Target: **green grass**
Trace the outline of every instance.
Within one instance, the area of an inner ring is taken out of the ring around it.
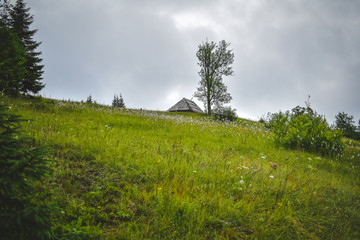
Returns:
[[[203,114],[173,113],[119,109],[98,105],[37,98],[31,99],[9,99],[3,97],[0,101],[10,106],[12,112],[31,120],[23,123],[24,134],[34,139],[32,145],[50,145],[52,152],[54,175],[42,185],[47,201],[56,203],[60,210],[53,217],[53,225],[68,238],[83,234],[84,238],[101,239],[360,239],[360,143],[344,139],[347,147],[343,155],[335,157],[323,157],[319,155],[279,148],[274,144],[273,135],[258,123],[240,119],[236,124],[226,124],[213,121]],[[272,169],[270,162],[278,164],[278,168]]]

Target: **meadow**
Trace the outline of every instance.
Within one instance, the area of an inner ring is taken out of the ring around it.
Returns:
[[[260,123],[241,119],[233,123],[216,122],[206,115],[191,113],[173,113],[115,108],[94,104],[38,98],[15,99],[1,98],[0,102],[10,106],[10,111],[30,120],[22,123],[24,134],[32,139],[32,145],[45,145],[51,148],[49,156],[52,161],[53,175],[38,185],[40,201],[54,202],[58,209],[53,215],[51,224],[64,239],[355,239],[360,239],[360,142],[343,139],[347,147],[342,155],[327,157],[298,150],[289,150],[275,145],[273,134]]]

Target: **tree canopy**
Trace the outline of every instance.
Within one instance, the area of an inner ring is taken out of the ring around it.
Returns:
[[[0,77],[0,91],[8,95],[28,94],[30,93],[37,94],[45,85],[41,82],[44,66],[40,64],[42,60],[39,56],[42,54],[36,50],[40,44],[32,39],[37,30],[31,30],[30,26],[33,22],[33,17],[29,12],[31,8],[27,8],[25,2],[22,0],[17,0],[15,5],[11,5],[8,0],[4,0],[4,2],[0,4],[0,16],[1,38],[1,49],[2,53],[0,57],[1,76]]]
[[[354,116],[348,114],[343,112],[339,112],[338,115],[335,116],[335,122],[336,128],[342,131],[345,137],[351,138],[356,140],[360,140],[360,128],[358,132],[357,130],[358,130],[356,126],[355,125]],[[359,124],[360,126],[360,122],[359,120]]]
[[[1,234],[0,239],[53,239],[53,232],[51,228],[50,221],[51,213],[54,209],[48,204],[43,204],[39,195],[39,188],[34,185],[41,183],[53,170],[49,167],[50,161],[46,158],[49,154],[49,149],[43,146],[37,147],[29,147],[29,140],[21,135],[20,122],[24,121],[20,116],[10,113],[7,106],[0,104],[0,230]]]
[[[0,82],[0,92],[1,92],[7,95],[15,96],[20,92],[22,80],[23,80],[26,73],[26,69],[25,65],[26,61],[26,52],[22,44],[20,39],[11,30],[7,28],[4,25],[0,25]]]
[[[115,93],[112,104],[113,107],[125,108],[126,107],[122,96],[121,93],[118,97]]]
[[[222,80],[223,76],[230,76],[234,74],[231,65],[234,60],[234,55],[233,50],[228,50],[230,43],[227,43],[224,39],[217,44],[213,42],[206,42],[199,45],[199,48],[196,54],[199,61],[198,64],[200,68],[199,74],[201,78],[197,90],[194,94],[194,96],[204,103],[207,113],[210,114],[212,113],[212,106],[221,107],[225,103],[229,103],[232,99],[231,95],[227,91],[227,87]]]

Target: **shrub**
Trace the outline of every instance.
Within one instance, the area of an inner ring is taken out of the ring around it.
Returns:
[[[236,109],[232,109],[229,105],[228,107],[218,107],[213,110],[213,114],[216,121],[217,120],[225,122],[232,122],[236,120],[237,118]]]
[[[50,239],[54,236],[49,223],[52,209],[49,205],[41,204],[34,188],[34,184],[40,181],[52,171],[47,166],[49,161],[45,159],[49,149],[42,147],[26,147],[25,139],[20,136],[20,116],[14,115],[7,112],[7,107],[0,104],[0,233],[1,231],[0,239]]]
[[[309,106],[305,108],[297,106],[291,111],[281,112],[273,114],[269,114],[264,124],[273,131],[275,135],[275,142],[279,145],[294,149],[300,149],[312,152],[317,152],[323,155],[332,155],[341,153],[343,151],[344,147],[342,140],[342,135],[341,131],[332,129],[329,126],[325,118],[312,110]]]

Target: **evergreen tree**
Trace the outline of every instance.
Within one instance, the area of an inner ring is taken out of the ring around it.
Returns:
[[[0,83],[0,92],[11,96],[15,96],[19,94],[22,86],[21,83],[24,78],[26,74],[26,52],[22,44],[20,39],[9,29],[4,25],[0,25]]]
[[[125,108],[125,104],[122,96],[120,93],[120,96],[117,96],[115,93],[114,96],[112,104],[113,107]]]
[[[356,131],[356,126],[354,125],[355,121],[353,119],[355,118],[351,115],[349,115],[343,112],[339,112],[338,115],[335,116],[336,120],[335,121],[336,128],[342,130],[345,137],[351,138],[355,139],[357,134]]]
[[[115,93],[114,96],[112,103],[112,107],[117,107],[119,99],[117,95]]]
[[[120,93],[119,102],[119,107],[124,108],[126,107],[122,96]]]
[[[5,26],[8,27],[10,26],[10,11],[12,7],[8,0],[4,0],[2,4],[0,1],[0,24]]]
[[[50,223],[50,216],[52,209],[49,205],[40,204],[35,190],[33,186],[36,182],[40,181],[52,171],[48,166],[49,161],[44,158],[48,153],[48,149],[44,147],[27,147],[25,138],[21,137],[20,133],[20,116],[14,115],[8,112],[6,106],[0,104],[0,234],[0,239],[51,239],[53,236]]]
[[[43,70],[44,65],[39,64],[43,60],[39,57],[42,53],[37,51],[36,50],[40,43],[33,40],[33,37],[37,30],[30,30],[30,26],[33,22],[33,16],[29,12],[31,8],[26,8],[26,3],[22,0],[17,0],[16,3],[10,12],[11,18],[11,26],[12,30],[16,33],[21,40],[23,44],[26,51],[26,68],[27,72],[22,81],[21,87],[20,91],[24,94],[34,93],[35,94],[39,92],[45,85],[41,82],[42,78]]]
[[[92,98],[92,97],[90,94],[87,98],[86,103],[93,103]]]

